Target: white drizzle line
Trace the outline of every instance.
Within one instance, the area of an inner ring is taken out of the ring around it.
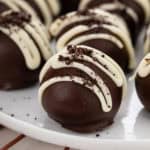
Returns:
[[[69,45],[74,45],[79,44],[86,41],[94,39],[107,40],[113,43],[118,46],[121,50],[124,46],[121,41],[114,36],[112,35],[100,33],[98,34],[90,34],[87,36],[88,35],[80,36],[77,38],[69,42]]]
[[[34,0],[37,5],[40,9],[45,21],[45,23],[48,27],[52,21],[52,20],[53,16],[52,18],[53,13],[52,15],[45,1],[43,0]]]
[[[43,84],[41,86],[39,90],[39,96],[41,105],[42,103],[42,98],[43,94],[47,88],[54,84],[61,82],[72,82],[76,83],[80,85],[83,85],[84,83],[83,78],[75,77],[72,78],[72,80],[69,76],[65,76],[63,77],[56,77],[51,79],[47,81]],[[108,101],[106,104],[105,99],[99,88],[95,85],[91,86],[86,85],[84,86],[94,92],[96,96],[97,96],[99,100],[103,111],[106,112],[110,112],[112,108],[112,101]]]
[[[149,52],[141,62],[137,70],[138,75],[143,78],[147,77],[150,73],[150,54]]]
[[[36,43],[40,49],[41,52],[45,60],[46,60],[50,57],[51,53],[49,49],[49,46],[45,44],[43,39],[41,39],[40,35],[36,32],[37,31],[33,29],[30,25],[26,25],[25,28],[32,37],[33,37],[34,41],[36,41]]]
[[[114,36],[107,33],[91,33],[90,35],[90,33],[87,35],[82,35],[77,37],[69,42],[70,46],[72,44],[74,45],[82,43],[82,42],[94,39],[103,39],[113,42],[115,44],[121,49],[123,48],[123,45],[121,41]],[[56,43],[56,48],[58,51],[63,49],[67,43],[67,46],[68,44],[67,42],[73,37],[76,35],[85,31],[91,30],[93,28],[88,28],[88,26],[80,25],[78,26],[77,26],[68,31],[60,37]]]
[[[53,13],[55,16],[59,14],[60,10],[60,4],[59,0],[47,0],[47,1],[49,4],[50,8],[51,8]]]
[[[67,43],[70,39],[71,38],[78,34],[82,32],[88,31],[89,27],[87,26],[81,25],[79,25],[71,29],[62,35],[58,40],[57,42],[56,40],[56,50],[59,51],[63,49],[66,45]]]
[[[99,8],[100,8],[104,10],[109,11],[118,9],[122,9],[126,6],[125,5],[119,2],[115,2],[117,3],[109,3],[111,4],[107,3],[99,6]],[[132,19],[136,22],[140,21],[139,20],[138,16],[134,10],[132,8],[128,7],[127,6],[126,11],[131,18],[132,16]]]

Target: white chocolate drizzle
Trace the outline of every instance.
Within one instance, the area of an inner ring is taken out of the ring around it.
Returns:
[[[78,15],[77,13],[73,12],[66,15],[65,19],[57,19],[52,25],[50,29],[52,36],[57,37],[63,30],[63,29],[71,24],[74,24],[78,22],[84,22],[93,19],[99,21],[103,20],[104,17],[104,22],[101,24],[95,24],[91,26],[81,23],[71,28],[70,28],[57,39],[55,47],[56,47],[56,51],[62,50],[66,45],[70,44],[77,45],[75,44],[80,44],[85,41],[95,39],[104,39],[109,41],[115,44],[118,48],[122,49],[124,46],[127,51],[129,58],[129,68],[132,69],[134,68],[136,63],[135,58],[134,50],[128,30],[124,22],[119,18],[101,10],[95,9],[93,10],[89,10],[89,13],[93,13],[96,15]],[[80,33],[82,33],[88,31],[98,27],[102,27],[110,32],[114,34],[115,35],[111,35],[108,33],[90,33],[87,35],[82,34]],[[80,36],[77,35],[80,34]]]
[[[105,112],[109,112],[112,110],[113,104],[110,90],[109,89],[101,77],[93,70],[89,67],[85,65],[80,62],[74,60],[73,62],[67,65],[66,64],[65,62],[61,61],[59,61],[59,57],[60,55],[64,57],[71,57],[71,54],[69,54],[67,48],[65,49],[54,56],[49,60],[48,61],[42,70],[40,76],[40,81],[41,83],[44,78],[50,67],[51,68],[55,69],[68,68],[74,68],[82,71],[89,76],[92,80],[96,81],[97,84],[94,84],[90,86],[85,84],[85,88],[87,88],[93,92],[98,98],[100,102],[103,111]],[[120,68],[111,58],[95,49],[90,48],[86,46],[77,46],[77,48],[81,48],[85,49],[92,50],[92,52],[91,56],[90,56],[83,54],[82,56],[78,56],[78,60],[82,60],[82,61],[91,63],[92,64],[97,67],[109,76],[116,85],[118,87],[122,87],[123,93],[123,97],[126,90],[126,80],[124,74]],[[39,98],[42,105],[42,97],[46,89],[51,86],[57,83],[62,82],[74,82],[78,84],[83,85],[85,80],[83,77],[73,76],[72,77],[68,76],[60,76],[62,77],[57,76],[59,77],[54,77],[48,80],[43,83],[42,84],[39,91]],[[93,58],[94,58],[98,59],[97,60],[96,62]],[[107,68],[105,67],[103,66],[107,66]],[[104,57],[101,56],[103,55]]]

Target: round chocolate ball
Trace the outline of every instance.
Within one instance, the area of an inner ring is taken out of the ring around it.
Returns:
[[[15,12],[8,13],[2,14],[0,16],[0,71],[1,69],[0,78],[0,89],[4,90],[8,90],[22,88],[29,86],[35,83],[38,79],[39,72],[42,66],[46,60],[50,57],[51,53],[49,46],[49,36],[46,34],[47,32],[45,28],[38,20],[34,20],[31,16],[25,13]]]
[[[57,51],[61,50],[67,45],[73,44],[74,45],[80,44],[92,47],[98,49],[102,51],[114,59],[122,68],[125,72],[129,72],[128,71],[133,69],[135,65],[135,60],[133,44],[132,44],[128,30],[125,24],[118,17],[114,16],[107,12],[97,9],[93,9],[95,10],[91,10],[80,12],[74,12],[67,14],[64,16],[57,19],[51,26],[50,31],[53,37],[56,41],[54,46]]]
[[[110,12],[119,16],[125,21],[129,28],[129,30],[131,34],[133,42],[135,43],[136,40],[138,35],[139,34],[141,29],[146,22],[150,19],[150,4],[149,0],[81,0],[80,6],[80,10],[85,10],[88,8],[99,8]]]
[[[85,46],[74,46],[70,45],[60,52],[51,58],[46,64],[42,70],[40,76],[40,81],[39,98],[43,107],[50,117],[60,123],[64,127],[71,130],[79,132],[92,132],[103,129],[107,127],[112,124],[117,113],[119,109],[121,102],[126,90],[126,80],[123,72],[117,64],[108,56],[96,49]]]
[[[137,73],[135,81],[137,93],[142,103],[147,110],[150,111],[150,91],[149,93],[150,86],[150,53],[146,56],[145,57],[140,64],[137,70]]]
[[[80,0],[60,0],[61,6],[61,14],[65,14],[69,12],[74,11],[78,9],[78,6],[80,2]]]
[[[10,0],[8,1],[0,0],[0,13],[1,13],[8,10],[19,11],[23,11],[28,13],[33,16],[31,17],[39,18],[45,25],[49,26],[53,18],[59,14],[60,10],[60,5],[58,0],[26,0]]]

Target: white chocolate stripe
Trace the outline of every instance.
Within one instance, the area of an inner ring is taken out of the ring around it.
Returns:
[[[51,20],[52,22],[52,14],[50,14],[50,11],[47,5],[46,6],[46,2],[43,1],[45,0],[34,0],[37,5],[40,9],[43,15],[46,25],[48,25],[49,27]]]
[[[60,6],[59,2],[60,4],[59,0],[47,0],[47,2],[48,2],[50,7],[52,10],[54,15],[58,15],[60,10]]]
[[[89,34],[88,36],[86,35],[78,37],[75,39],[69,42],[68,45],[74,45],[79,44],[86,41],[94,39],[105,40],[107,40],[115,44],[118,48],[123,49],[124,46],[121,41],[114,36],[107,34],[100,33],[98,34]]]
[[[40,36],[30,25],[26,24],[25,27],[25,28],[27,31],[32,37],[40,49],[41,52],[45,60],[47,60],[50,56],[51,55],[50,52],[49,45],[46,45],[44,42],[44,41]]]
[[[37,21],[33,20],[35,21],[31,21],[30,25],[35,29],[38,34],[39,32],[39,34],[44,41],[45,43],[49,45],[50,43],[49,44],[50,38],[50,36],[46,30],[46,28],[39,22],[38,24],[38,21]]]
[[[69,40],[69,44],[72,45],[70,44],[74,45],[79,44],[86,41],[94,39],[104,39],[110,41],[115,44],[121,49],[124,47],[121,41],[114,36],[109,34],[103,33],[94,33],[96,34],[92,33],[91,35],[91,33],[87,35],[86,34],[84,35],[79,36],[70,41],[70,39],[76,35],[85,31],[88,31],[88,29],[91,30],[88,27],[84,26],[78,26],[74,28],[73,28],[67,32],[59,38],[56,45],[56,49],[59,51],[60,50],[62,50],[62,47],[63,49]]]
[[[79,57],[78,56],[78,60],[82,60],[86,62],[92,63],[93,64],[108,75],[111,79],[115,82],[116,86],[121,87],[123,84],[122,78],[118,75],[118,70],[115,69],[117,68],[113,68],[112,71],[114,72],[109,71],[111,70],[110,66],[107,66],[108,69],[107,69],[103,66],[106,65],[105,60],[100,62],[99,60],[101,60],[100,56],[101,57],[97,52],[96,54],[96,52],[92,54],[92,57],[86,56],[88,55],[83,55]],[[70,54],[63,54],[64,57],[70,57]],[[95,61],[91,58],[97,58],[97,61]]]
[[[56,50],[58,51],[63,49],[68,41],[71,39],[69,38],[75,37],[73,36],[77,35],[82,32],[88,31],[89,27],[88,26],[80,25],[78,26],[77,26],[72,29],[71,29],[65,33],[60,37],[59,38],[57,42],[56,43]]]
[[[82,85],[84,84],[83,80],[84,80],[83,78],[75,77],[72,78],[72,80],[69,76],[65,76],[63,77],[56,77],[51,79],[47,81],[43,84],[41,86],[39,90],[40,103],[42,104],[42,97],[46,89],[52,85],[60,82],[72,82]],[[100,102],[102,109],[105,112],[110,112],[112,108],[112,101],[109,103],[108,101],[108,105],[106,102],[103,95],[99,89],[96,85],[91,86],[85,85],[85,87],[89,89],[94,92],[94,93],[98,98]]]
[[[124,8],[126,6],[123,4],[118,2],[116,3],[109,3],[111,4],[107,3],[99,6],[100,8],[106,11],[110,11]],[[139,20],[138,16],[134,10],[132,8],[128,7],[127,6],[126,11],[131,18],[136,22],[140,21]]]

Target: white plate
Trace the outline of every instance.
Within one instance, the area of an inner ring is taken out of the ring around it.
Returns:
[[[0,123],[12,129],[22,133],[26,135],[41,141],[74,148],[86,150],[127,150],[127,149],[131,150],[134,148],[137,150],[150,150],[150,114],[144,110],[136,94],[134,85],[134,81],[129,81],[128,92],[129,93],[127,97],[123,102],[120,111],[117,116],[113,125],[102,132],[99,132],[91,134],[80,134],[73,132],[67,130],[63,128],[58,124],[52,120],[48,118],[47,114],[45,113],[39,105],[37,95],[38,89],[38,85],[34,87],[27,89],[18,91],[8,92],[0,92]],[[100,135],[99,137],[96,137],[96,133]]]

